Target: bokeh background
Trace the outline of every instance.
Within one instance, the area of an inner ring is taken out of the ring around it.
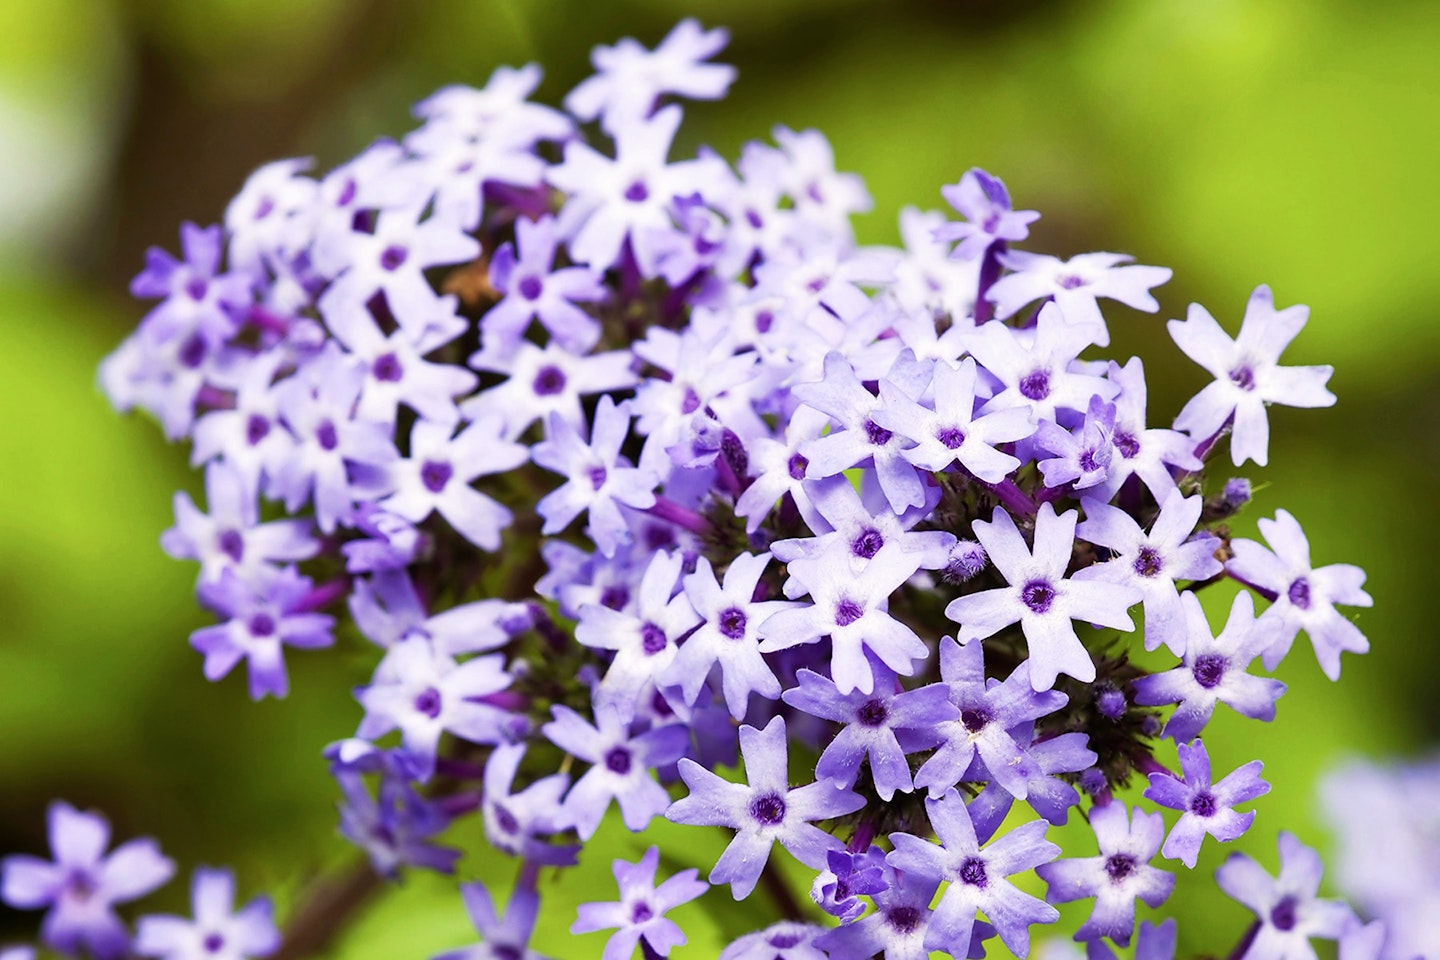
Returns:
[[[1335,364],[1335,409],[1272,411],[1271,468],[1244,470],[1260,491],[1235,531],[1253,537],[1255,518],[1289,508],[1309,531],[1315,560],[1363,565],[1376,606],[1358,615],[1374,652],[1346,659],[1340,684],[1326,681],[1303,639],[1278,674],[1291,688],[1268,727],[1221,711],[1207,740],[1221,768],[1262,757],[1273,788],[1244,847],[1273,869],[1276,831],[1287,828],[1324,850],[1333,844],[1314,802],[1316,780],[1342,757],[1420,755],[1440,737],[1434,581],[1440,459],[1440,240],[1440,6],[1423,0],[1013,0],[711,0],[46,0],[0,0],[0,493],[0,853],[44,850],[43,809],[52,796],[107,811],[120,835],[155,834],[181,863],[233,863],[244,891],[272,890],[285,908],[353,857],[334,832],[333,791],[317,752],[359,719],[348,690],[367,676],[371,658],[360,649],[294,656],[291,699],[250,704],[239,672],[217,686],[205,683],[185,637],[206,619],[191,599],[195,569],[159,552],[173,490],[200,485],[152,423],[113,415],[95,387],[95,366],[143,314],[124,292],[148,245],[176,246],[179,221],[215,222],[249,170],[272,158],[309,154],[326,168],[379,136],[409,130],[409,105],[444,83],[482,84],[496,64],[541,61],[552,103],[587,73],[589,47],[630,34],[651,45],[683,14],[730,27],[740,78],[727,101],[690,107],[680,149],[708,142],[728,156],[778,123],[825,130],[842,167],[867,177],[876,209],[857,224],[863,242],[895,242],[901,205],[940,206],[938,187],[978,164],[1006,178],[1018,205],[1043,211],[1028,247],[1064,255],[1107,248],[1176,269],[1157,317],[1117,313],[1115,356],[1144,355],[1155,421],[1171,416],[1206,379],[1167,339],[1162,321],[1201,301],[1233,332],[1253,286],[1269,282],[1280,304],[1308,303],[1313,317],[1286,362]],[[342,957],[422,957],[472,939],[459,902],[444,885],[420,878],[380,894],[330,949]],[[1247,919],[1209,880],[1223,855],[1212,845],[1170,901],[1181,920],[1181,953],[1227,954]],[[723,936],[774,916],[771,904],[737,909],[722,890],[679,914],[693,940],[675,956],[712,959]],[[542,925],[539,943],[561,958],[595,956],[604,935],[570,944],[561,914]],[[589,899],[612,890],[604,857],[593,856],[560,898]],[[511,867],[473,856],[461,872],[503,884]],[[5,939],[29,938],[35,917],[1,913]],[[186,911],[185,883],[174,883],[147,905]],[[632,855],[648,841],[623,836],[603,853]],[[1206,602],[1217,621],[1232,592],[1217,587]]]

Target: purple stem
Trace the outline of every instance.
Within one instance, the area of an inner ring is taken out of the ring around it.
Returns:
[[[989,289],[999,278],[1001,265],[997,256],[1006,251],[1008,246],[1005,241],[996,241],[987,248],[983,256],[979,277],[975,306],[975,323],[977,327],[993,318],[994,304],[985,299]]]
[[[645,511],[656,517],[699,535],[706,535],[712,532],[712,526],[706,518],[696,511],[682,506],[662,496],[657,496],[654,505]]]
[[[259,329],[282,337],[289,332],[290,322],[259,305],[252,305],[247,314],[247,322]]]
[[[445,815],[453,819],[474,811],[480,807],[482,802],[482,795],[478,791],[464,793],[442,798],[438,802],[438,806]]]
[[[1148,754],[1143,756],[1139,762],[1134,767],[1142,773],[1147,775],[1155,773],[1165,774],[1177,780],[1183,780],[1183,778],[1175,773]]]
[[[484,766],[464,761],[441,757],[436,760],[436,772],[441,775],[457,779],[480,780],[484,775]]]
[[[300,602],[298,609],[306,611],[313,611],[323,609],[339,598],[347,594],[350,588],[350,580],[346,577],[341,577],[314,587]]]
[[[1277,600],[1278,596],[1276,592],[1260,586],[1249,581],[1235,574],[1227,567],[1225,574],[1235,581],[1248,588],[1268,601],[1273,603]]]
[[[1011,480],[1007,478],[997,484],[986,484],[1003,505],[1013,513],[1017,512],[1027,515],[1034,515],[1037,511],[1037,506],[1034,501]]]

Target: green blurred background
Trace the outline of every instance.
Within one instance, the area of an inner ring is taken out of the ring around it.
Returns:
[[[1043,212],[1029,247],[1064,255],[1105,248],[1176,269],[1157,317],[1117,313],[1114,356],[1143,355],[1150,376],[1152,420],[1166,420],[1206,379],[1166,337],[1162,322],[1200,300],[1233,332],[1252,287],[1269,282],[1280,304],[1309,303],[1313,319],[1285,360],[1335,365],[1333,410],[1273,410],[1272,468],[1243,471],[1262,488],[1236,531],[1253,537],[1256,517],[1290,508],[1310,534],[1315,561],[1361,564],[1377,605],[1359,616],[1374,652],[1346,659],[1341,684],[1326,682],[1303,640],[1278,674],[1291,686],[1273,726],[1250,723],[1222,710],[1207,741],[1220,769],[1260,756],[1274,788],[1244,846],[1273,868],[1277,829],[1329,847],[1314,801],[1315,780],[1341,756],[1419,753],[1440,737],[1432,582],[1440,440],[1440,328],[1436,322],[1440,210],[1440,6],[1421,0],[1126,0],[920,3],[846,0],[587,0],[0,0],[0,492],[0,841],[0,851],[42,851],[44,806],[54,796],[106,810],[120,835],[155,834],[181,863],[234,863],[244,891],[272,890],[288,905],[308,883],[352,859],[334,832],[333,793],[317,751],[359,719],[348,690],[367,676],[371,657],[358,649],[294,656],[291,699],[251,705],[241,675],[207,685],[185,637],[206,620],[191,600],[195,566],[168,560],[157,547],[175,489],[199,484],[151,423],[114,416],[94,386],[96,365],[144,312],[124,292],[148,245],[176,246],[179,221],[215,222],[250,169],[278,156],[315,155],[323,168],[346,158],[378,135],[406,132],[409,105],[444,83],[482,84],[496,64],[538,61],[547,69],[542,95],[553,103],[588,72],[588,48],[630,34],[651,45],[683,14],[730,27],[740,78],[726,102],[691,106],[681,148],[709,142],[728,156],[778,123],[825,130],[842,167],[867,177],[877,210],[857,223],[863,242],[895,242],[901,205],[939,206],[938,188],[978,164],[1004,177],[1019,205]],[[335,949],[346,957],[421,957],[472,939],[458,900],[443,885],[419,878],[387,893]],[[1247,918],[1209,880],[1222,855],[1213,844],[1170,901],[1181,918],[1181,953],[1227,953]],[[693,942],[675,956],[713,959],[720,938],[776,916],[765,902],[738,908],[719,890],[678,913]],[[609,895],[607,856],[638,854],[646,841],[617,835],[565,885],[570,900]],[[597,955],[603,934],[570,943],[557,915],[537,943],[561,958]],[[512,868],[476,856],[461,872],[499,882]],[[2,913],[4,938],[30,937],[35,917]],[[147,904],[186,911],[185,884],[175,883]],[[1234,591],[1218,587],[1206,601],[1216,622]]]

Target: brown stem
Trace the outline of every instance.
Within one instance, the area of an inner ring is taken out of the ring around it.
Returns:
[[[317,878],[302,893],[297,906],[286,928],[281,946],[270,960],[297,960],[327,951],[355,917],[359,910],[379,892],[384,882],[367,860],[359,860],[344,872]]]

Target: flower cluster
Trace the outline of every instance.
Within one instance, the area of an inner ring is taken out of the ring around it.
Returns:
[[[1106,252],[1061,259],[1020,249],[1039,213],[1016,209],[1001,180],[976,168],[940,192],[956,213],[902,211],[903,248],[858,247],[849,220],[871,204],[860,178],[837,170],[823,134],[779,128],[729,163],[710,150],[672,159],[683,99],[723,97],[735,71],[710,61],[727,37],[686,20],[652,51],[630,40],[594,52],[595,73],[554,109],[530,101],[540,69],[499,69],[484,88],[448,87],[417,106],[420,128],[321,175],[292,159],[256,171],[215,226],[182,228],[183,258],[152,250],[132,290],[157,304],[101,371],[115,405],[149,411],[206,472],[205,509],[181,493],[164,549],[201,565],[197,596],[221,621],[192,635],[211,681],[246,663],[253,696],[286,695],[285,650],[330,647],[342,614],[374,648],[374,677],[357,691],[357,733],[325,751],[344,796],[342,829],[389,876],[409,866],[451,871],[458,856],[440,836],[456,818],[479,816],[490,844],[526,865],[502,919],[483,885],[463,888],[484,943],[463,956],[525,957],[543,891],[538,867],[567,867],[614,807],[633,832],[659,817],[733,835],[707,879],[743,900],[766,878],[776,845],[816,873],[813,897],[829,925],[799,915],[734,942],[724,959],[982,956],[995,938],[1020,957],[1065,901],[1094,902],[1076,937],[1103,955],[1135,936],[1137,901],[1160,907],[1176,882],[1156,857],[1193,867],[1205,836],[1234,841],[1256,816],[1236,809],[1268,791],[1256,760],[1216,778],[1201,737],[1220,703],[1246,719],[1271,720],[1286,685],[1270,676],[1303,630],[1330,678],[1368,643],[1341,608],[1370,605],[1358,567],[1313,565],[1303,528],[1285,509],[1260,522],[1264,543],[1231,537],[1225,522],[1251,499],[1248,481],[1214,471],[1268,459],[1269,405],[1329,406],[1329,369],[1279,363],[1308,313],[1256,288],[1234,338],[1198,303],[1168,328],[1180,350],[1215,377],[1166,427],[1151,422],[1143,362],[1095,355],[1111,341],[1102,299],[1154,314],[1170,271]],[[1359,922],[1347,906],[1315,899],[1319,861],[1287,834],[1280,881],[1236,856],[1217,880],[1259,917],[1243,957],[1304,956],[1310,937],[1347,938]],[[604,957],[665,956],[684,936],[662,912],[709,889],[689,870],[656,885],[657,851],[615,865],[620,900],[582,906],[574,930],[615,929]],[[1082,806],[1099,850],[1062,851],[1046,834]],[[1217,632],[1197,594],[1225,578],[1244,586]],[[1173,955],[1174,926],[1139,930],[1142,955]],[[1175,665],[1152,673],[1129,661],[1130,634]],[[1159,737],[1179,743],[1179,772],[1154,759]],[[1033,868],[1048,887],[1043,901],[1012,881]],[[1113,794],[1138,774],[1150,783],[1130,806]]]
[[[176,868],[150,837],[127,841],[107,854],[111,827],[100,815],[79,811],[63,801],[54,801],[49,810],[48,823],[53,862],[27,855],[12,855],[0,862],[0,900],[17,909],[46,909],[41,935],[46,946],[69,955],[84,952],[97,960],[117,960],[134,956],[171,960],[247,960],[269,956],[280,947],[280,936],[272,918],[272,902],[262,896],[235,910],[235,881],[230,870],[197,867],[192,878],[193,920],[173,915],[142,915],[133,936],[113,907],[143,897],[171,880]],[[27,947],[4,951],[8,960],[33,960],[34,952]]]

